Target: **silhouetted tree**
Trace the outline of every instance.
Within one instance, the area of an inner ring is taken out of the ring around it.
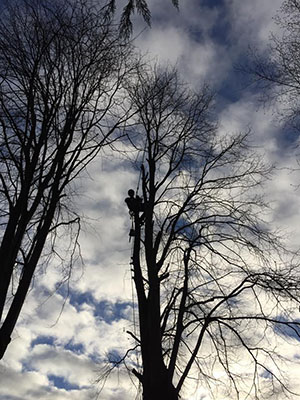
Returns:
[[[70,184],[95,156],[103,146],[116,140],[118,126],[126,120],[127,113],[120,98],[120,93],[125,76],[130,72],[131,48],[126,41],[120,39],[118,31],[107,21],[103,11],[97,9],[87,0],[54,1],[50,0],[24,0],[10,3],[2,12],[0,20],[0,224],[0,315],[2,324],[0,330],[0,358],[2,358],[19,315],[36,268],[42,256],[54,254],[57,235],[70,232],[69,269],[76,255],[78,233],[80,218],[71,208],[72,188]],[[43,253],[47,242],[47,251]]]
[[[139,369],[132,358],[131,369],[143,387],[143,399],[178,399],[183,392],[184,384],[196,379],[200,386],[223,392],[222,398],[233,389],[237,398],[264,399],[270,389],[273,394],[281,387],[284,393],[289,394],[280,366],[280,348],[276,350],[276,338],[280,329],[288,335],[300,338],[299,323],[293,315],[300,302],[299,267],[283,260],[286,254],[279,240],[267,227],[263,219],[266,206],[257,189],[271,172],[248,144],[246,134],[232,135],[219,131],[211,116],[212,96],[205,86],[200,93],[194,93],[182,84],[175,71],[162,72],[158,67],[154,72],[144,70],[128,90],[132,107],[136,109],[136,137],[130,136],[135,148],[145,160],[141,168],[141,190],[144,206],[144,218],[138,208],[134,213],[134,235],[132,264],[138,307],[139,332],[129,332],[140,350],[141,364]],[[119,365],[122,359],[114,363]]]

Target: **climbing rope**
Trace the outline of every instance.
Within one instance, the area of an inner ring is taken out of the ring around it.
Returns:
[[[136,191],[136,195],[138,195],[139,187],[141,179],[142,174],[142,170],[140,167],[140,171],[137,185]],[[143,165],[145,157],[146,150],[147,144],[147,142],[145,142],[145,146],[144,146],[142,158],[141,162],[141,166]]]
[[[131,252],[131,260],[130,264],[131,274],[131,292],[132,300],[133,320],[133,332],[135,337],[137,337],[137,327],[136,316],[135,297],[134,278],[134,270],[132,266],[133,264],[134,244],[134,240],[133,242]],[[139,366],[139,360],[137,352],[136,353],[136,366]]]
[[[137,326],[136,315],[135,298],[134,277],[133,260],[134,248],[134,244],[135,240],[133,240],[131,251],[130,267],[131,273],[131,295],[132,299],[133,319],[133,332],[135,337],[137,337]],[[131,215],[131,227],[129,235],[129,242],[131,241],[131,237],[135,237],[134,222],[134,217],[135,216]],[[138,195],[140,183],[142,175],[142,168],[140,168],[140,170],[137,185],[135,194]],[[144,146],[142,158],[141,162],[141,166],[142,166],[144,162],[147,144],[147,142],[145,142],[145,146]],[[136,352],[136,365],[139,366],[139,362],[138,355]]]

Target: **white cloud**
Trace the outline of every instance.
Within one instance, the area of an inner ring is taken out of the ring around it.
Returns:
[[[72,352],[58,347],[56,348],[52,346],[44,344],[34,346],[30,356],[30,367],[40,372],[45,375],[56,375],[64,378],[69,382],[80,387],[88,385],[89,386],[94,377],[93,369],[94,371],[96,366],[87,356],[75,354]]]
[[[253,1],[225,0],[229,11],[229,19],[233,34],[233,43],[236,45],[246,49],[249,44],[253,44],[261,49],[263,49],[266,45],[270,36],[270,32],[276,33],[279,29],[273,18],[276,13],[280,8],[282,4],[283,0],[251,0]]]
[[[199,87],[205,81],[210,83],[211,85],[218,86],[220,82],[226,75],[231,62],[225,47],[220,45],[207,36],[208,27],[206,25],[205,15],[197,14],[202,17],[197,20],[197,27],[196,32],[190,31],[191,24],[191,20],[196,17],[193,8],[188,7],[189,14],[177,25],[172,21],[161,23],[154,29],[148,30],[140,35],[137,39],[137,45],[144,51],[148,53],[150,61],[157,62],[163,65],[176,65],[185,80],[195,87]],[[209,19],[209,25],[212,26],[213,22],[217,23],[215,16]],[[200,34],[204,30],[204,35]]]

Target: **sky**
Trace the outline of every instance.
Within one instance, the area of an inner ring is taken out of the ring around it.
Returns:
[[[103,371],[103,362],[108,358],[118,358],[128,347],[129,340],[126,330],[132,329],[133,297],[129,260],[131,248],[128,238],[130,222],[124,199],[130,187],[136,187],[138,176],[135,170],[126,168],[119,157],[105,154],[91,164],[87,175],[80,178],[76,184],[78,189],[77,207],[86,217],[82,229],[80,240],[83,262],[75,265],[68,285],[60,283],[66,268],[55,258],[47,268],[40,268],[36,276],[7,352],[0,365],[0,400],[68,400],[85,400],[98,398],[104,400],[132,400],[136,398],[137,382],[121,369],[110,377],[104,387],[96,381]],[[275,110],[261,105],[260,94],[249,83],[249,77],[238,72],[236,66],[244,61],[250,45],[263,52],[267,47],[271,32],[280,34],[279,28],[274,22],[273,17],[282,4],[282,0],[181,0],[179,12],[172,6],[171,1],[152,0],[149,4],[152,12],[152,25],[149,29],[140,18],[134,19],[135,29],[135,44],[143,52],[147,52],[150,62],[176,66],[185,81],[197,90],[206,81],[215,93],[215,107],[220,127],[224,132],[235,133],[251,129],[253,142],[268,162],[276,164],[277,169],[272,180],[265,186],[265,197],[273,202],[268,220],[287,235],[290,246],[297,249],[300,230],[300,194],[297,186],[300,181],[300,171],[295,171],[297,151],[295,147],[296,140],[282,126]],[[212,400],[211,394],[199,390],[187,394],[186,400]],[[290,374],[291,383],[300,390],[297,378],[300,373],[300,364]],[[289,356],[300,360],[300,348],[294,353],[283,347]]]

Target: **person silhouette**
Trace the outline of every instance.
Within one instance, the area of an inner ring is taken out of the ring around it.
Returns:
[[[125,201],[130,212],[134,214],[136,213],[143,212],[144,210],[144,204],[142,198],[137,195],[135,197],[135,193],[133,189],[129,189],[128,192],[128,196],[130,197],[125,198]]]

